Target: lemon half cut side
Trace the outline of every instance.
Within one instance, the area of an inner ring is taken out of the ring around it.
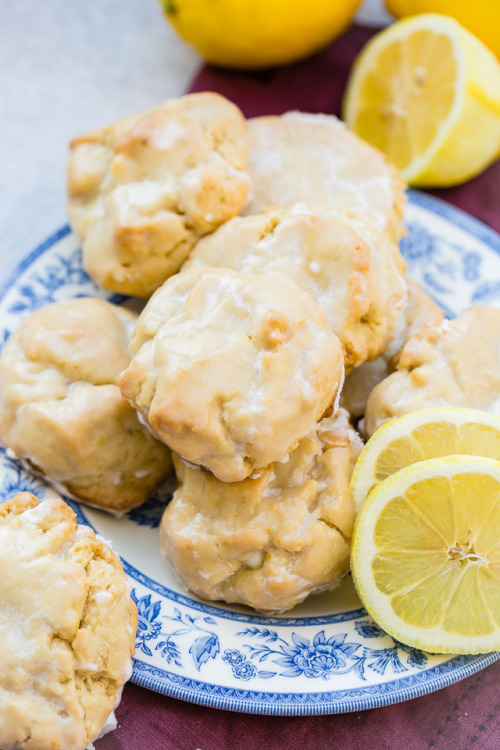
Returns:
[[[362,603],[378,625],[396,639],[410,646],[434,653],[485,653],[500,649],[500,461],[477,457],[450,456],[421,462],[401,470],[374,488],[356,519],[352,543],[351,566],[354,582]]]
[[[343,106],[344,119],[350,129],[386,154],[410,184],[420,186],[446,186],[463,182],[482,171],[500,155],[500,63],[488,48],[455,20],[446,15],[427,13],[402,19],[376,35],[363,49],[355,62],[349,79]]]
[[[383,424],[367,442],[358,458],[351,480],[350,487],[355,506],[359,510],[372,488],[399,470],[414,463],[428,459],[448,456],[453,454],[481,456],[500,460],[500,416],[479,410],[453,407],[439,407],[418,410]]]

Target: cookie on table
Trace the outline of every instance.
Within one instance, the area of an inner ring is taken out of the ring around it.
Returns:
[[[252,198],[244,213],[255,214],[271,206],[287,207],[302,202],[325,204],[351,215],[357,216],[378,231],[385,232],[396,243],[405,232],[402,222],[405,202],[405,184],[398,172],[386,159],[382,153],[349,131],[341,121],[330,115],[289,112],[281,116],[259,117],[248,121],[249,150],[249,170],[252,181]]]
[[[385,421],[422,408],[449,406],[472,408],[498,413],[500,401],[500,370],[499,363],[500,341],[500,310],[482,306],[468,308],[460,317],[450,320],[444,320],[440,326],[427,326],[407,339],[397,358],[395,371],[373,389],[368,399],[365,416],[365,431],[369,437]]]
[[[285,459],[300,438],[307,434],[333,402],[343,378],[343,356],[339,340],[331,331],[323,311],[312,298],[283,273],[238,274],[230,270],[201,267],[181,272],[170,279],[153,295],[142,312],[131,339],[132,363],[117,379],[123,394],[142,414],[158,437],[187,460],[207,468],[223,481],[239,481],[272,461]]]
[[[400,350],[408,337],[422,328],[426,325],[437,326],[444,320],[444,311],[414,282],[408,280],[408,294],[406,306],[399,316],[394,334],[382,355],[373,361],[364,363],[346,376],[340,399],[341,405],[348,410],[352,418],[359,418],[365,413],[367,400],[371,392],[376,385],[390,374],[390,362]]]
[[[351,368],[376,357],[385,349],[396,324],[398,313],[405,301],[406,285],[403,277],[405,265],[398,248],[387,236],[340,212],[318,205],[297,204],[289,209],[271,209],[258,215],[234,218],[197,244],[182,269],[203,266],[219,266],[246,273],[279,270],[286,273],[321,305],[334,332],[342,343],[346,368]]]
[[[115,380],[118,374],[128,366],[131,357],[128,347],[130,333],[137,319],[136,314],[106,301],[92,298],[75,298],[51,304],[32,313],[9,338],[0,356],[0,441],[26,469],[39,475],[62,493],[112,512],[122,513],[144,502],[148,495],[171,471],[170,452],[140,421],[136,412],[122,396]]]
[[[60,499],[47,499],[40,503],[35,496],[23,491],[0,506],[0,713],[0,747],[5,750],[82,750],[101,732],[119,700],[121,688],[131,675],[131,663],[137,626],[137,609],[130,596],[128,583],[120,561],[107,544],[97,538],[91,528],[77,525],[75,513]]]
[[[334,417],[322,420],[316,428],[300,441],[285,463],[274,463],[238,483],[222,483],[210,473],[187,464],[174,454],[174,459],[179,485],[162,518],[160,532],[162,552],[173,565],[187,586],[202,598],[244,604],[260,611],[271,613],[290,609],[309,595],[334,588],[349,570],[349,550],[355,514],[348,483],[363,443],[350,425],[346,411],[340,409]]]
[[[214,93],[200,93],[169,100],[148,111],[136,114],[75,139],[72,143],[68,172],[68,210],[71,226],[83,243],[83,261],[85,269],[100,286],[117,292],[147,297],[179,268],[189,251],[198,239],[241,211],[247,198],[248,191],[246,123],[239,109],[223,97]]]

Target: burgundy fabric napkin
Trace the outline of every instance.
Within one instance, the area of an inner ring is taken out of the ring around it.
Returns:
[[[117,713],[119,728],[95,743],[96,750],[478,750],[500,750],[500,660],[493,665],[462,681],[432,694],[394,705],[355,713],[328,716],[292,717],[261,716],[228,712],[194,705],[155,694],[131,684],[127,685]]]
[[[122,702],[117,711],[119,729],[96,742],[96,750],[441,750],[500,750],[500,660],[487,668],[451,686],[426,696],[390,706],[357,713],[311,717],[276,717],[241,714],[197,706],[156,694],[131,684],[125,687]],[[287,68],[249,74],[204,67],[193,82],[191,91],[213,90],[223,94],[236,103],[248,117],[267,114],[279,114],[291,109],[339,114],[342,95],[352,62],[360,49],[374,31],[360,26],[354,26],[323,53]],[[468,212],[500,232],[500,162],[478,177],[459,187],[430,192]]]

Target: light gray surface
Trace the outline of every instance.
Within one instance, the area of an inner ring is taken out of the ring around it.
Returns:
[[[200,58],[179,39],[164,20],[158,0],[0,0],[0,267],[3,272],[16,263],[50,234],[67,222],[65,206],[65,171],[69,139],[92,128],[107,124],[124,115],[149,107],[166,98],[183,94],[200,64]],[[360,20],[377,23],[385,19],[381,11],[382,0],[366,0],[360,15]]]
[[[109,123],[122,116],[148,107],[166,98],[182,94],[199,64],[199,59],[173,32],[163,18],[159,3],[154,0],[5,0],[0,5],[0,261],[3,269],[20,258],[67,220],[65,206],[65,171],[69,139],[92,128]]]

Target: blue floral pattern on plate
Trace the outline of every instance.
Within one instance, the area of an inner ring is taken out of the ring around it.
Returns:
[[[133,678],[136,683],[168,695],[216,707],[270,714],[322,714],[371,708],[427,693],[467,676],[497,659],[497,654],[476,656],[428,655],[393,640],[365,615],[347,578],[337,591],[317,597],[283,617],[264,617],[237,607],[218,606],[203,602],[187,592],[160,556],[158,538],[160,518],[172,492],[168,485],[152,495],[146,503],[119,520],[101,512],[71,503],[81,523],[87,523],[113,542],[122,558],[138,609],[139,620]],[[410,275],[453,317],[471,304],[500,304],[500,237],[479,222],[431,197],[411,191],[407,214],[408,236],[401,242]],[[0,346],[28,313],[47,302],[83,295],[99,296],[124,305],[127,299],[99,290],[82,270],[79,243],[66,226],[33,251],[16,269],[0,278]],[[50,491],[42,482],[27,475],[1,450],[2,476],[0,483],[0,499],[4,500],[20,490],[32,491],[42,498]]]
[[[428,660],[424,653],[410,648],[391,639],[389,647],[374,648],[363,645],[365,639],[387,639],[386,634],[370,620],[362,619],[354,622],[354,631],[364,640],[348,641],[348,633],[340,633],[327,638],[323,628],[311,640],[297,632],[291,631],[288,641],[274,629],[253,626],[237,632],[237,636],[248,641],[242,647],[246,653],[239,649],[226,649],[221,653],[220,641],[216,631],[210,626],[217,626],[217,620],[210,616],[183,614],[178,607],[173,607],[172,614],[165,614],[160,600],[153,601],[151,593],[138,598],[136,589],[132,589],[132,596],[138,607],[138,632],[136,646],[147,656],[153,656],[152,647],[162,655],[166,663],[183,668],[183,658],[189,658],[198,673],[204,664],[219,657],[230,666],[234,677],[245,681],[257,676],[266,680],[278,675],[290,678],[298,677],[326,679],[353,671],[363,680],[367,679],[365,672],[368,668],[382,675],[389,670],[398,673],[408,671],[409,667],[425,668]],[[257,666],[268,660],[279,669],[263,670]],[[403,663],[402,654],[407,654],[407,666]],[[251,640],[258,640],[260,645],[252,645]]]

